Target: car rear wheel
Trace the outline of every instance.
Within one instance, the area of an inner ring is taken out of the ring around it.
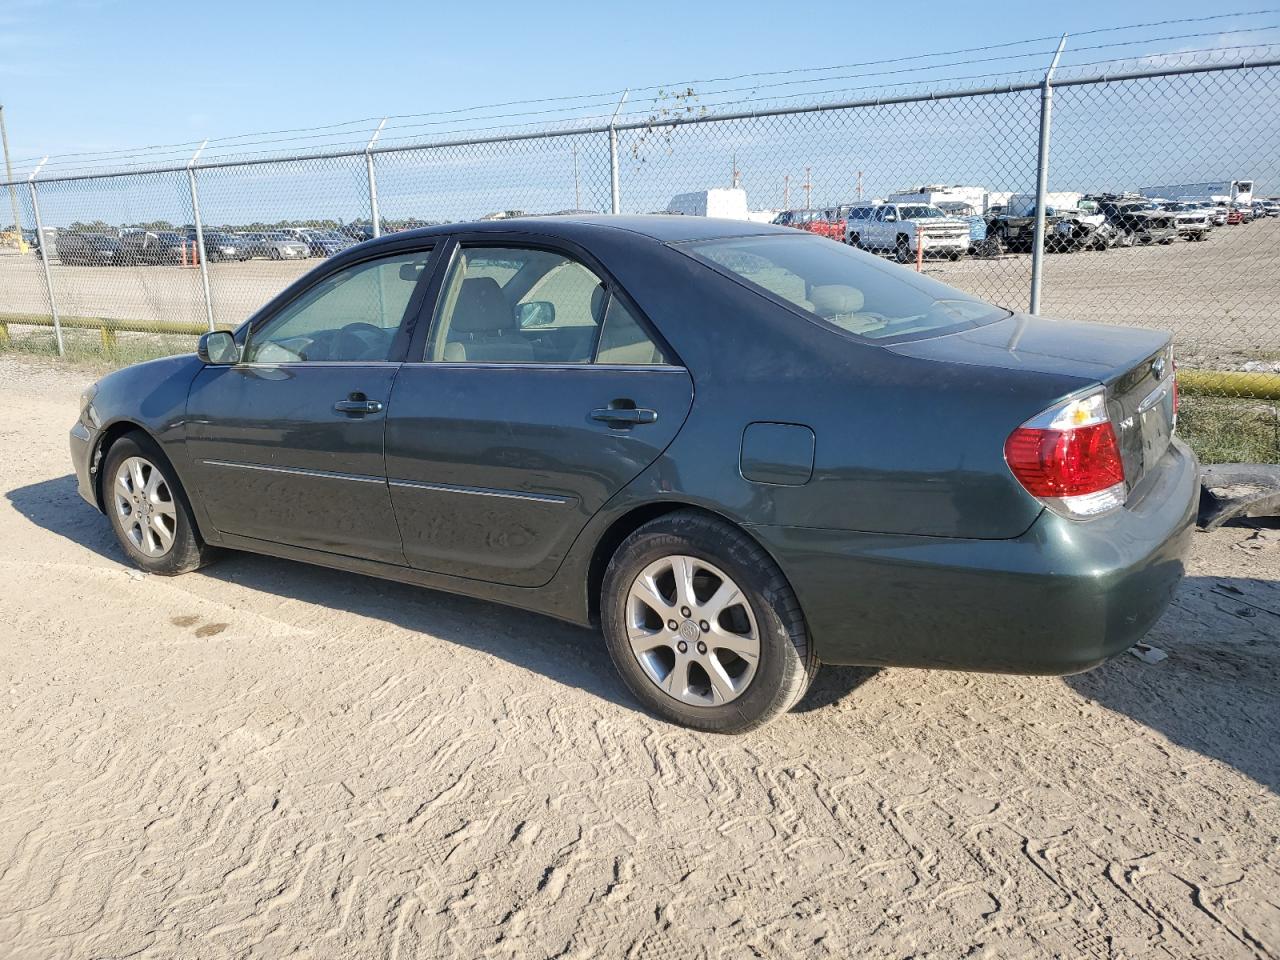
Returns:
[[[142,569],[155,574],[171,576],[195,570],[211,559],[212,553],[199,536],[188,500],[169,462],[157,445],[144,435],[135,433],[118,439],[109,449],[103,465],[103,501],[114,531],[129,560]]]
[[[913,258],[908,239],[904,236],[900,236],[897,240],[895,248],[895,257],[898,263],[902,264],[906,264],[911,262]]]
[[[849,235],[848,243],[855,248],[862,249],[860,237],[859,233],[853,233]]]
[[[741,733],[759,726],[791,708],[804,695],[818,666],[796,596],[773,560],[747,535],[727,523],[695,513],[682,511],[661,517],[639,528],[619,546],[605,573],[601,604],[603,631],[610,654],[627,687],[650,711],[674,723],[710,732]]]

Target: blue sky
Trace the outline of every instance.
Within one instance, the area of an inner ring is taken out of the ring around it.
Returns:
[[[1089,0],[1068,5],[1018,2],[882,4],[807,0],[803,4],[650,0],[632,6],[591,1],[462,3],[223,0],[214,3],[105,0],[0,0],[0,92],[15,158],[173,142],[395,114],[418,113],[521,98],[548,97],[758,71],[857,62],[1117,25],[1204,15],[1215,8],[1187,0],[1119,4]],[[1184,48],[1204,41],[1164,42],[1161,49]],[[1273,16],[1247,20],[1254,25],[1280,21]],[[1257,9],[1259,5],[1241,2],[1226,9]]]
[[[533,120],[565,126],[564,104],[497,105],[469,116],[449,110],[541,98],[574,97],[573,116],[609,116],[623,87],[633,90],[623,115],[641,120],[673,102],[650,87],[691,82],[703,106],[764,97],[773,105],[862,98],[905,80],[972,88],[1000,75],[1039,79],[1060,32],[1072,33],[1064,66],[1182,51],[1237,51],[1241,43],[1278,42],[1280,25],[1280,12],[1106,33],[1104,28],[1214,15],[1221,9],[1187,2],[1108,4],[1088,0],[1048,13],[1048,4],[1006,3],[896,6],[843,3],[679,3],[651,0],[616,14],[597,2],[449,4],[390,2],[127,3],[114,0],[0,0],[0,89],[18,179],[44,154],[53,154],[44,178],[127,163],[182,166],[202,137],[214,137],[203,159],[364,145],[378,117],[393,115],[381,143],[397,145],[466,128],[484,130]],[[674,194],[728,185],[736,162],[753,209],[802,206],[808,177],[813,207],[851,201],[861,180],[869,197],[925,182],[971,183],[1019,193],[1033,188],[1040,94],[1031,92],[681,127],[666,134],[620,133],[622,212],[662,211]],[[1271,191],[1280,185],[1280,68],[1060,89],[1055,116],[1050,189],[1084,191],[1251,176]],[[377,158],[381,214],[390,218],[469,219],[497,210],[609,209],[608,139],[599,134],[385,154]],[[370,216],[364,159],[350,157],[200,172],[201,209],[208,225]],[[191,221],[189,192],[184,172],[42,186],[45,223]],[[921,55],[1032,39],[1030,44],[936,57]],[[58,157],[84,152],[120,151],[107,158]],[[810,71],[744,79],[744,73]],[[135,154],[130,147],[172,145]]]

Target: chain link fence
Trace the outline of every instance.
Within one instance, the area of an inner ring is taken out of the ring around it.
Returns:
[[[212,326],[234,326],[324,257],[368,236],[434,223],[564,212],[712,213],[719,195],[745,199],[736,215],[768,220],[789,210],[793,224],[870,248],[1011,310],[1028,310],[1036,270],[1042,277],[1040,311],[1049,316],[1172,329],[1189,399],[1183,413],[1228,449],[1257,450],[1252,459],[1280,460],[1280,326],[1275,322],[1280,288],[1280,210],[1256,206],[1265,189],[1280,194],[1280,127],[1270,121],[1280,97],[1278,62],[1166,64],[1156,61],[1119,76],[1072,76],[1052,82],[1052,123],[1045,124],[1046,83],[1030,82],[734,114],[707,113],[690,93],[677,95],[673,108],[605,125],[571,127],[281,159],[221,161],[104,175],[42,177],[7,185],[21,220],[0,247],[0,349],[105,355],[119,362],[191,348],[195,335]],[[970,229],[963,250],[901,242],[873,202],[941,206]],[[1048,188],[1037,190],[1042,162]],[[743,193],[708,195],[723,186]]]

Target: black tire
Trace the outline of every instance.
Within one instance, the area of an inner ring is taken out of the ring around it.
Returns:
[[[909,264],[913,259],[908,238],[904,236],[898,236],[895,247],[895,259],[900,264]]]
[[[169,460],[153,440],[139,431],[124,435],[112,443],[103,461],[102,476],[104,508],[117,538],[130,562],[147,572],[165,576],[174,576],[198,569],[213,558],[214,551],[203,542],[196,527],[189,500]],[[135,545],[126,532],[123,519],[116,507],[113,488],[117,471],[122,463],[130,457],[141,457],[159,471],[169,491],[174,509],[174,529],[172,546],[161,556],[150,556]]]
[[[862,249],[862,246],[859,233],[852,233],[849,238],[849,245],[857,249]]]
[[[628,688],[649,711],[671,722],[707,732],[734,734],[752,730],[792,708],[804,696],[817,670],[818,663],[797,598],[773,559],[749,536],[728,523],[690,511],[679,511],[659,517],[636,530],[618,547],[605,572],[600,606],[603,632],[610,655]],[[760,641],[760,655],[746,689],[725,704],[700,706],[688,704],[661,690],[641,667],[627,637],[626,610],[629,591],[639,574],[651,564],[676,554],[696,558],[718,567],[737,585],[755,619]]]

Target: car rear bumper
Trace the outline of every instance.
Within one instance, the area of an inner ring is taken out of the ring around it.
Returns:
[[[93,439],[87,427],[81,422],[77,421],[70,432],[70,454],[77,482],[77,489],[81,497],[97,509],[98,505],[91,475],[89,470]]]
[[[1010,540],[971,540],[871,534],[807,528],[756,526],[750,528],[778,561],[796,591],[821,660],[828,663],[926,667],[1031,674],[1069,674],[1089,669],[1138,642],[1165,610],[1180,579],[1199,495],[1199,465],[1190,450],[1176,440],[1157,468],[1149,473],[1123,510],[1085,522],[1069,521],[1045,511],[1024,535]]]

